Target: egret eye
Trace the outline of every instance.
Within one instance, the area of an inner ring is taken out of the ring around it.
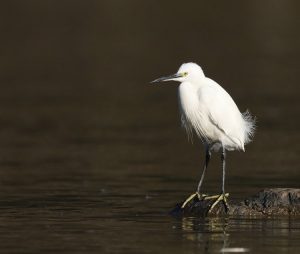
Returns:
[[[183,75],[183,76],[187,76],[188,74],[188,72],[184,72]]]

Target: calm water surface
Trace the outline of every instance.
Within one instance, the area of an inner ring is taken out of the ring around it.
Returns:
[[[16,5],[6,4],[15,11],[2,15],[8,25],[3,31],[3,48],[1,60],[0,131],[0,252],[6,253],[220,253],[235,248],[253,253],[300,253],[300,218],[175,218],[167,215],[171,208],[194,191],[198,181],[203,160],[203,148],[199,142],[189,143],[180,127],[177,109],[176,85],[151,86],[148,82],[162,75],[173,73],[183,61],[196,61],[202,65],[206,74],[222,84],[232,95],[242,111],[248,108],[258,117],[258,130],[253,143],[246,146],[246,153],[233,152],[228,154],[226,187],[232,199],[239,199],[253,194],[265,187],[299,187],[299,112],[299,73],[300,46],[298,1],[284,1],[273,4],[259,1],[226,3],[217,5],[195,1],[192,8],[182,8],[182,3],[149,1],[142,4],[138,1],[85,1],[62,1],[58,4],[25,1]],[[205,191],[214,194],[220,191],[221,172],[219,155],[214,155],[204,185]]]

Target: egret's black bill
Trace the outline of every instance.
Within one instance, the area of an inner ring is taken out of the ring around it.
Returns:
[[[176,73],[177,74],[175,74],[168,76],[159,78],[150,82],[150,83],[154,83],[167,81],[177,78],[181,77],[181,75]]]

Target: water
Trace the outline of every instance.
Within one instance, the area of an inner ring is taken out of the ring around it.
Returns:
[[[5,3],[11,12],[3,12],[2,32],[1,83],[0,106],[0,180],[0,248],[2,253],[62,253],[219,253],[233,247],[254,253],[297,253],[300,246],[300,218],[206,218],[173,218],[167,214],[175,203],[181,201],[194,191],[198,181],[203,158],[203,148],[197,141],[192,145],[187,142],[184,132],[180,129],[177,108],[176,85],[150,86],[148,82],[162,75],[174,73],[182,62],[192,60],[201,64],[206,74],[222,84],[228,90],[243,111],[248,107],[258,118],[258,130],[254,142],[246,147],[246,153],[229,153],[226,186],[233,200],[249,196],[266,187],[299,187],[299,82],[298,71],[300,51],[299,20],[297,10],[299,3],[295,1],[242,3],[238,1],[217,4],[197,1],[188,3],[123,1],[73,1],[47,2],[27,1],[19,4]],[[214,155],[203,187],[207,193],[219,193],[221,181],[219,155]]]

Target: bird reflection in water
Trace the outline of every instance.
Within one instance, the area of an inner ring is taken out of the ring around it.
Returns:
[[[183,237],[188,240],[193,241],[198,243],[197,247],[206,253],[210,252],[227,253],[241,253],[248,252],[249,249],[241,247],[230,247],[230,233],[228,232],[229,228],[229,218],[201,218],[187,217],[181,219],[181,228],[183,232]]]

